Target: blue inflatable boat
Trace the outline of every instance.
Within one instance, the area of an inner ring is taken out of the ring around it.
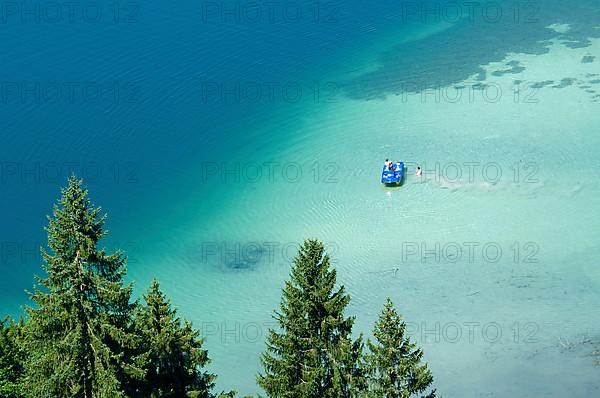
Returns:
[[[404,165],[403,161],[398,163],[394,163],[391,169],[384,165],[381,178],[381,183],[388,185],[400,185],[402,181],[404,174]]]

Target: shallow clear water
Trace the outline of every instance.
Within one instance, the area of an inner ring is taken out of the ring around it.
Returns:
[[[600,234],[598,160],[600,52],[599,6],[582,0],[576,6],[553,2],[540,4],[533,23],[526,12],[515,22],[508,3],[500,3],[507,17],[497,21],[402,20],[399,8],[390,4],[368,7],[343,1],[337,23],[224,24],[203,22],[199,6],[185,2],[178,9],[142,9],[139,23],[125,27],[113,24],[40,27],[11,24],[13,37],[42,37],[22,49],[6,41],[0,47],[8,53],[7,80],[134,82],[140,87],[140,101],[132,104],[94,104],[2,103],[2,158],[19,166],[71,161],[100,163],[103,177],[89,184],[93,199],[110,212],[108,245],[129,249],[129,276],[139,292],[157,275],[183,314],[204,330],[220,388],[256,394],[255,378],[272,310],[277,306],[295,246],[307,236],[324,240],[338,269],[338,278],[353,297],[348,313],[356,316],[356,331],[368,334],[386,297],[392,298],[406,319],[414,339],[424,348],[439,391],[446,397],[495,396],[596,396],[600,387],[592,353],[598,347],[600,324],[596,302],[600,294],[600,273],[596,267]],[[42,225],[61,184],[42,178],[6,174],[2,182],[2,309],[16,315],[40,263],[24,249],[43,239]],[[202,100],[202,82],[297,82],[304,92],[297,104],[278,98],[253,104]],[[406,161],[409,174],[400,188],[380,187],[381,164],[385,157]],[[412,176],[416,163],[425,168],[425,177]],[[417,92],[415,84],[424,83],[429,91]],[[238,172],[221,175],[224,166]]]

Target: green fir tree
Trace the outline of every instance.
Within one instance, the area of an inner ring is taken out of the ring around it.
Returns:
[[[274,318],[278,324],[278,330],[271,329],[267,337],[267,351],[262,355],[261,360],[264,372],[257,377],[258,383],[270,397],[337,398],[356,396],[364,389],[365,385],[360,364],[363,344],[361,337],[354,341],[351,336],[354,318],[345,316],[344,312],[350,300],[343,286],[336,289],[336,271],[330,267],[330,258],[325,254],[324,245],[316,240],[306,240],[300,249],[292,264],[290,280],[286,282],[283,290],[280,310],[275,313]]]
[[[154,279],[149,290],[144,297],[145,305],[140,305],[136,319],[138,333],[143,339],[144,351],[148,352],[148,361],[146,365],[146,375],[139,388],[139,396],[147,398],[194,397],[202,398],[213,397],[211,393],[214,383],[215,376],[202,369],[210,362],[207,351],[202,348],[203,340],[189,322],[180,320],[170,302],[161,290],[158,282]]]
[[[43,251],[45,277],[39,277],[35,290],[31,295],[34,305],[26,309],[29,317],[26,328],[25,349],[28,355],[23,386],[24,395],[33,398],[116,398],[124,396],[130,380],[142,377],[143,356],[135,357],[131,356],[139,342],[132,332],[133,305],[130,301],[132,288],[122,282],[125,271],[125,258],[121,252],[109,254],[103,249],[97,249],[98,242],[106,233],[103,228],[106,215],[100,215],[101,210],[91,204],[81,180],[71,177],[66,188],[62,189],[62,196],[55,206],[47,228],[49,251]]]
[[[5,398],[17,398],[21,397],[19,388],[23,371],[24,352],[20,348],[22,337],[23,322],[17,323],[8,319],[0,322],[0,397]]]
[[[422,362],[423,352],[405,334],[406,325],[394,307],[389,297],[372,332],[377,342],[367,342],[370,352],[366,357],[369,385],[369,396],[375,398],[407,398],[417,396],[429,389],[433,381],[433,377],[427,365]],[[425,397],[430,398],[435,398],[435,389]]]

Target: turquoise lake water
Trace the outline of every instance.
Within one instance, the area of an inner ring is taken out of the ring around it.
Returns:
[[[600,157],[600,5],[595,1],[527,3],[485,2],[473,11],[453,2],[427,2],[428,15],[422,3],[379,2],[376,6],[355,1],[286,3],[290,14],[253,14],[227,15],[237,3],[181,1],[177,6],[134,4],[104,7],[96,24],[77,13],[53,23],[41,14],[39,23],[4,12],[2,19],[1,186],[2,246],[0,311],[17,316],[41,264],[34,248],[44,241],[43,226],[70,168],[86,179],[93,201],[109,211],[107,247],[123,247],[129,254],[128,276],[140,293],[156,275],[183,315],[204,331],[219,389],[237,389],[242,395],[259,393],[255,380],[272,310],[277,308],[294,250],[305,237],[324,240],[338,270],[338,278],[353,298],[347,313],[356,316],[356,332],[368,334],[386,297],[391,297],[407,322],[412,338],[423,347],[439,392],[446,397],[516,396],[589,397],[600,394],[600,370],[591,355],[600,343],[600,272],[598,266],[600,231]],[[408,176],[400,188],[383,188],[378,180],[385,157],[406,161]],[[413,176],[415,165],[425,168],[424,177]],[[303,12],[298,21],[292,21],[293,9]],[[240,100],[229,90],[240,84]],[[453,18],[458,5],[463,18]],[[103,97],[93,99],[99,87]]]

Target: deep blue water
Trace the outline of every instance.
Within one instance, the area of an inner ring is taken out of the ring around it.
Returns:
[[[253,14],[243,12],[244,3],[237,3],[241,11],[236,15],[220,14],[235,8],[236,2],[225,3],[181,1],[176,5],[151,5],[134,2],[118,5],[83,3],[71,13],[69,8],[52,2],[26,3],[32,13],[21,7],[3,9],[2,28],[4,39],[0,42],[3,97],[0,109],[2,143],[0,147],[0,158],[3,163],[0,205],[3,226],[0,239],[5,245],[0,289],[6,293],[3,299],[7,311],[14,312],[25,298],[22,288],[30,286],[32,272],[39,270],[39,261],[26,249],[44,240],[42,228],[62,185],[71,171],[85,179],[93,192],[94,200],[110,211],[114,239],[123,246],[136,238],[121,236],[118,231],[136,229],[145,219],[170,210],[189,189],[197,193],[210,188],[195,176],[185,175],[203,161],[243,158],[243,154],[274,140],[285,142],[286,129],[276,129],[257,137],[252,126],[282,118],[280,109],[297,105],[283,99],[282,91],[276,89],[274,99],[268,99],[268,85],[300,84],[304,91],[301,100],[307,100],[312,81],[320,82],[328,68],[339,63],[338,55],[371,40],[377,30],[398,29],[398,7],[387,4],[365,6],[359,2],[318,3],[294,1],[284,15],[283,4],[271,16],[265,7],[258,23],[252,23]],[[263,91],[261,100],[255,103],[228,97],[225,104],[207,90],[217,84],[235,88],[235,83],[251,88],[258,84]],[[302,16],[295,23],[293,10],[301,10]],[[181,182],[182,175],[193,179]],[[12,254],[16,244],[20,254]]]

